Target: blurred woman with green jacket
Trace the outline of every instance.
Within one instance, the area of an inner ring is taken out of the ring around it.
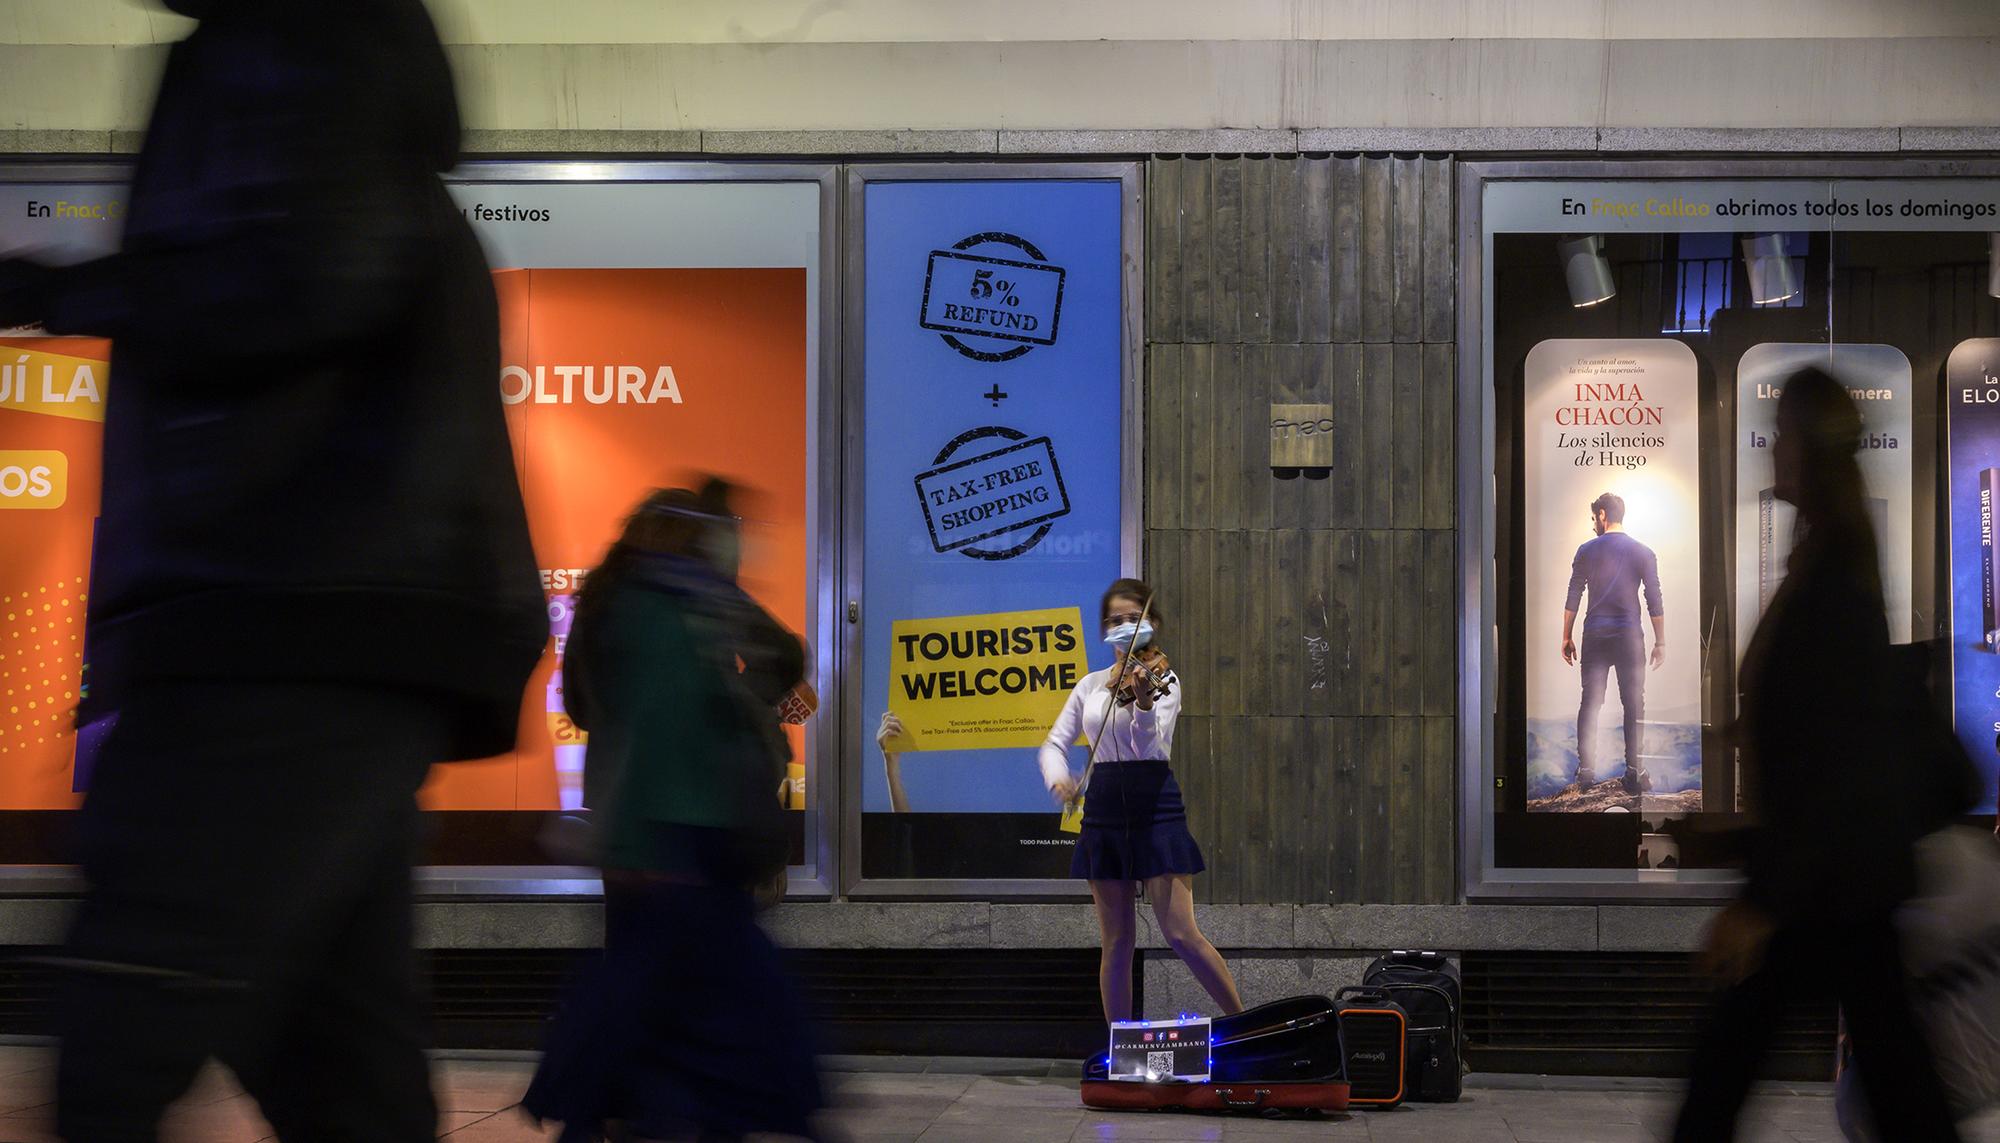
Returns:
[[[552,1026],[542,1065],[522,1105],[535,1119],[561,1121],[565,1143],[622,1132],[629,1138],[735,1138],[759,1131],[812,1137],[810,1118],[822,1102],[801,1007],[771,942],[755,923],[752,889],[782,873],[787,859],[785,821],[777,792],[789,754],[774,705],[804,677],[804,648],[735,583],[738,527],[724,482],[711,481],[698,493],[674,488],[649,495],[582,592],[564,659],[566,707],[589,735],[584,796],[604,880],[606,937],[603,957],[583,972]]]

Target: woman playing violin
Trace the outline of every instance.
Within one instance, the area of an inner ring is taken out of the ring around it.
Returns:
[[[1100,993],[1107,1021],[1132,1020],[1132,964],[1137,934],[1135,908],[1138,889],[1143,883],[1163,935],[1225,1015],[1241,1011],[1242,1003],[1227,965],[1196,925],[1191,882],[1206,864],[1189,831],[1180,792],[1168,762],[1181,699],[1180,681],[1153,639],[1164,622],[1152,587],[1136,579],[1119,579],[1110,586],[1100,604],[1105,638],[1120,654],[1113,666],[1085,676],[1073,689],[1039,753],[1045,783],[1059,803],[1067,805],[1085,793],[1083,822],[1072,863],[1072,875],[1089,881],[1101,929]],[[1081,784],[1069,769],[1068,748],[1083,734],[1092,738],[1093,762]]]

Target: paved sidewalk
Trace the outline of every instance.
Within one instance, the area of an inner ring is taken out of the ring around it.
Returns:
[[[837,1104],[832,1123],[856,1143],[1085,1143],[1089,1141],[1146,1140],[1161,1143],[1279,1143],[1290,1138],[1389,1143],[1650,1143],[1662,1139],[1676,1098],[1673,1084],[1654,1080],[1598,1080],[1507,1076],[1474,1077],[1462,1102],[1452,1105],[1423,1105],[1309,1121],[1149,1113],[1108,1114],[1087,1111],[1078,1104],[1074,1065],[1021,1061],[846,1057],[828,1060],[827,1083]],[[445,1137],[458,1143],[539,1143],[554,1137],[528,1124],[514,1106],[533,1068],[522,1058],[445,1058],[436,1065]],[[49,1089],[52,1055],[43,1048],[0,1047],[0,1143],[51,1143],[54,1139]],[[165,1137],[172,1143],[254,1143],[271,1138],[268,1128],[226,1074],[217,1069],[173,1112]],[[1840,1143],[1827,1084],[1767,1088],[1752,1107],[1741,1139],[1758,1143]],[[1968,1140],[2000,1143],[2000,1115],[1984,1117],[1965,1134]]]

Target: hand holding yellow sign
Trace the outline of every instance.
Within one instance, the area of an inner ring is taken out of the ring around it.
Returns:
[[[904,733],[882,743],[891,752],[1039,747],[1077,681],[1088,671],[1080,608],[1066,608],[896,621],[891,628],[889,710],[900,722]]]
[[[1083,822],[1084,808],[1084,799],[1080,796],[1064,805],[1058,826],[1063,833],[1080,834]]]

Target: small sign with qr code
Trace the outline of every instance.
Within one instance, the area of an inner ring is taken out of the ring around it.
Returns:
[[[1115,1022],[1111,1026],[1109,1079],[1157,1083],[1188,1082],[1207,1082],[1211,1077],[1211,1021],[1206,1018],[1185,1018],[1171,1021]]]

